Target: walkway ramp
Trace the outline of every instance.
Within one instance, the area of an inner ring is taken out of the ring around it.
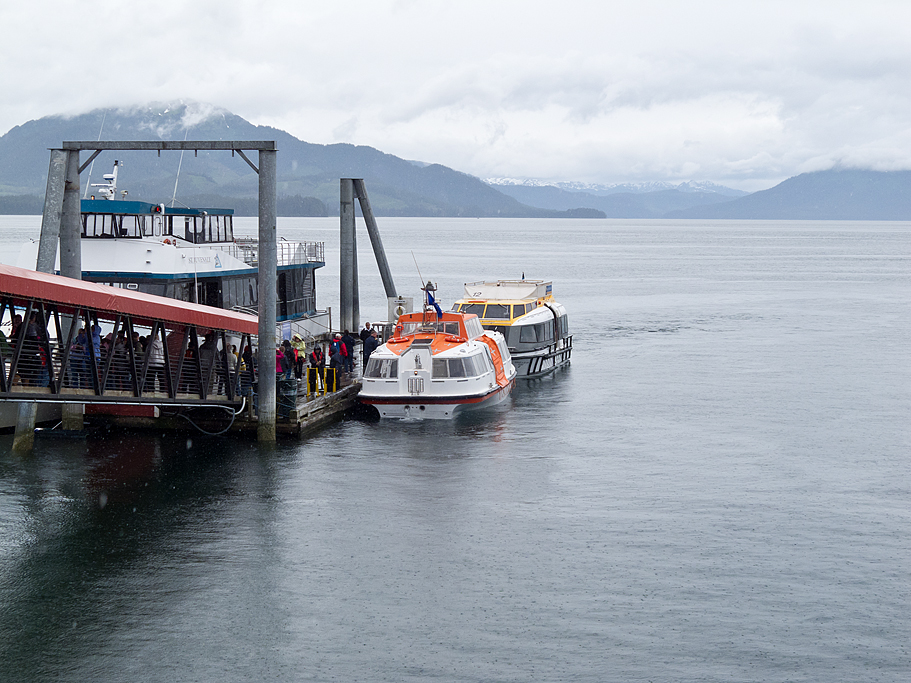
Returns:
[[[222,405],[238,403],[252,391],[253,378],[251,338],[258,333],[258,317],[0,264],[0,401],[149,404],[154,405]]]

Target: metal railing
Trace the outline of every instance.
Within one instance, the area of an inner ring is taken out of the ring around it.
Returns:
[[[137,322],[129,314],[78,307],[63,310],[54,303],[32,300],[17,307],[9,296],[0,299],[0,319],[24,321],[0,339],[0,399],[88,403],[115,403],[119,402],[165,404],[238,402],[252,385],[254,378],[250,368],[246,368],[242,359],[251,342],[251,335],[211,329],[203,342],[199,342],[201,330],[192,325],[177,325],[162,320]],[[231,347],[228,335],[239,340],[239,356],[224,352]],[[101,329],[111,331],[100,339]]]
[[[325,262],[325,250],[323,242],[301,242],[279,241],[277,247],[277,266],[301,265]],[[258,240],[254,238],[237,238],[234,243],[214,244],[207,244],[207,248],[223,251],[251,266],[257,267],[259,250]]]

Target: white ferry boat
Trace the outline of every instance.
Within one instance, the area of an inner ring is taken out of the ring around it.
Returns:
[[[425,290],[428,301],[421,313],[408,313],[399,317],[393,336],[371,354],[362,381],[362,388],[358,398],[362,403],[374,406],[382,418],[405,418],[450,419],[465,411],[496,405],[506,399],[514,386],[516,372],[503,336],[495,331],[485,331],[476,315],[451,311],[443,312],[434,301],[428,286]]]
[[[466,283],[464,297],[455,302],[453,311],[477,315],[485,329],[501,333],[504,337],[520,378],[534,378],[539,377],[569,363],[572,351],[572,336],[569,332],[567,312],[564,307],[554,300],[552,282],[540,280],[523,280],[505,280]]]
[[[257,284],[259,254],[257,238],[235,237],[232,209],[174,207],[126,199],[126,193],[116,189],[120,163],[115,161],[112,174],[104,174],[104,183],[92,185],[93,198],[81,200],[81,255],[83,280],[225,309],[256,314],[258,309]],[[277,303],[276,318],[281,328],[280,337],[289,339],[296,332],[305,338],[319,334],[328,328],[329,314],[316,308],[315,270],[325,265],[322,242],[290,242],[281,240],[278,244]],[[34,269],[37,260],[38,242],[30,241],[22,247],[17,266]],[[55,270],[59,272],[59,255]]]

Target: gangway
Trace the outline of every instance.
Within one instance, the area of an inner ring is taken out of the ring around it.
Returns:
[[[161,405],[234,405],[253,389],[253,366],[252,338],[258,333],[258,317],[250,315],[0,264],[0,321],[11,334],[0,336],[0,402],[20,401],[93,404],[118,403]],[[236,357],[230,347],[237,346]]]

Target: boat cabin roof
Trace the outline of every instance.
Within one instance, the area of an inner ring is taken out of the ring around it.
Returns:
[[[552,298],[552,281],[518,279],[516,280],[480,281],[465,284],[464,298],[459,301],[528,301]]]
[[[158,204],[135,200],[91,199],[82,199],[81,204],[81,213],[130,215],[147,214],[160,214],[163,206],[165,215],[201,216],[206,215],[234,215],[234,209],[214,208],[202,208],[168,207]]]

